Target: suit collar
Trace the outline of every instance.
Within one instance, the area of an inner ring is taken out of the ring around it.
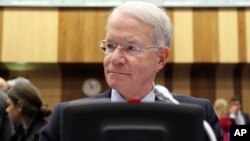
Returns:
[[[111,98],[111,93],[112,89],[111,88],[106,91],[98,95],[94,96],[94,97],[98,98],[96,97],[101,98]],[[155,99],[157,101],[163,101],[161,99],[156,96]]]

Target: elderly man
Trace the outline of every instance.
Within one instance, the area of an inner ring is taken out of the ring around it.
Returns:
[[[165,65],[169,56],[170,51],[169,49],[172,38],[172,28],[170,18],[164,13],[166,12],[151,3],[141,2],[125,2],[114,9],[108,19],[106,29],[106,36],[104,40],[100,41],[100,48],[103,50],[105,57],[103,62],[105,77],[110,89],[103,93],[90,98],[90,99],[99,98],[110,98],[112,102],[132,101],[147,102],[153,102],[161,100],[154,91],[154,80],[156,75]],[[175,99],[181,103],[191,103],[200,105],[205,111],[204,117],[213,128],[219,141],[222,137],[220,133],[220,129],[218,119],[213,110],[211,103],[208,100],[172,94]],[[63,108],[67,107],[68,103],[64,103],[57,106],[51,119],[45,128],[41,135],[40,141],[59,141],[61,137],[60,134],[60,113]]]

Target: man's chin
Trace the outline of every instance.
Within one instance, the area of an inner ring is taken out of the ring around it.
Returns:
[[[108,84],[111,88],[116,89],[120,89],[118,88],[124,87],[124,85],[123,81],[119,80],[121,81],[115,80],[111,80],[113,81],[109,81]]]

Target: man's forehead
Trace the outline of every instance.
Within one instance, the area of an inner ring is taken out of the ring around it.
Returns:
[[[239,104],[241,102],[237,101],[232,101],[229,103],[234,104]]]

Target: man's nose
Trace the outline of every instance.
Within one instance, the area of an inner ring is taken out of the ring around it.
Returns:
[[[110,58],[111,63],[116,64],[124,64],[125,62],[125,54],[123,53],[125,53],[123,48],[121,47],[123,46],[117,46],[117,47],[111,55],[111,60]]]

